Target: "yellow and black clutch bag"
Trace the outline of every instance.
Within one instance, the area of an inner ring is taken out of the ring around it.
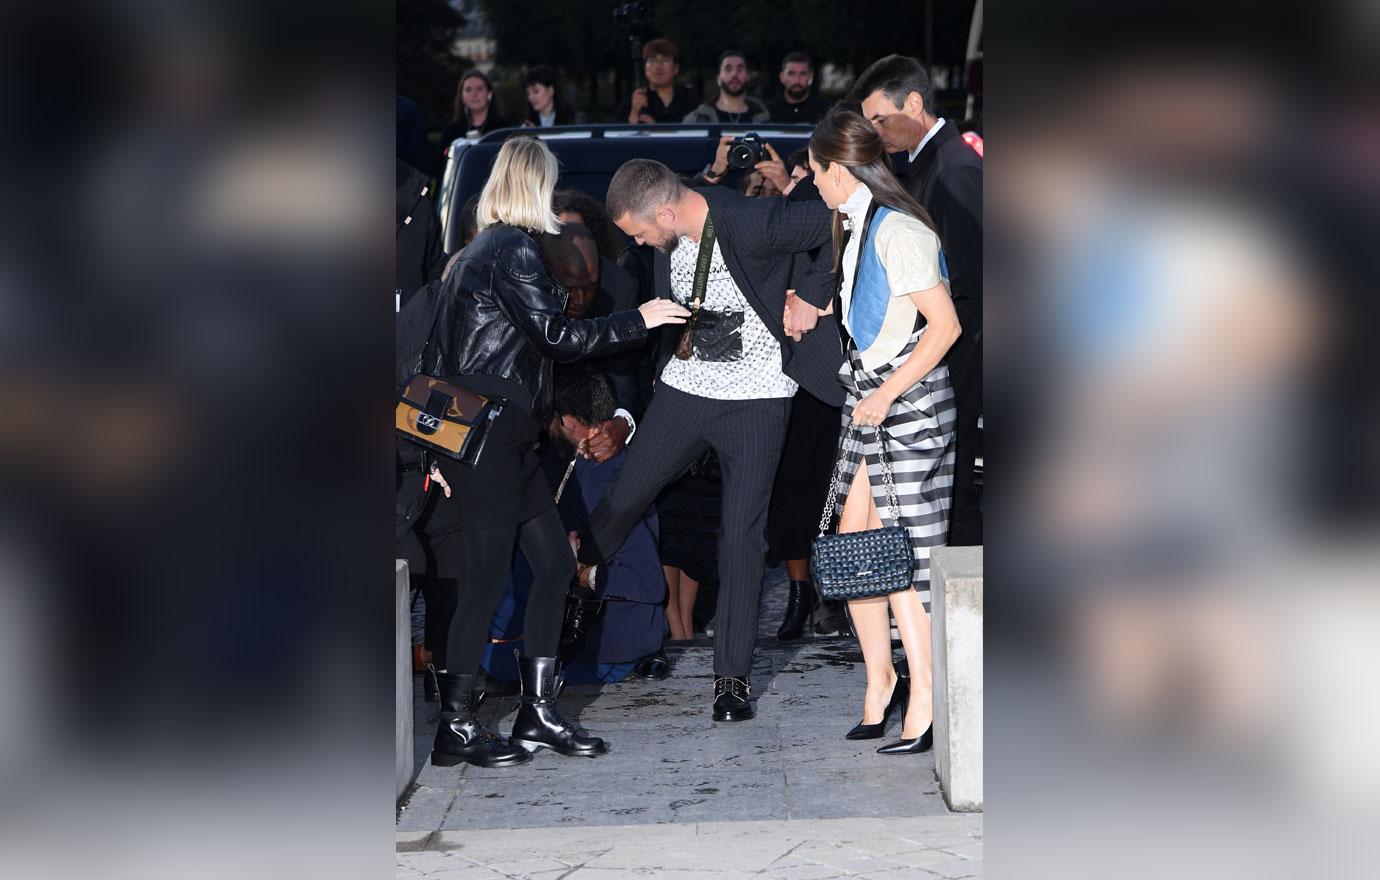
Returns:
[[[395,410],[395,430],[406,438],[430,450],[457,460],[469,467],[478,464],[489,431],[502,410],[505,401],[488,398],[440,379],[418,374],[409,381],[398,398]]]

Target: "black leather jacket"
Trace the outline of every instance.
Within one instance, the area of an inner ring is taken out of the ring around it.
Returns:
[[[444,278],[432,339],[424,356],[422,372],[432,376],[451,377],[481,393],[504,396],[524,407],[542,424],[550,410],[553,360],[561,362],[610,353],[646,342],[646,322],[635,309],[603,318],[571,319],[562,313],[569,295],[550,278],[533,237],[519,228],[500,224],[485,229],[460,254]]]

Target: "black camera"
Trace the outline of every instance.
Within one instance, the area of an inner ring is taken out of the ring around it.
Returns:
[[[752,169],[756,164],[770,158],[766,150],[765,141],[756,133],[747,133],[740,138],[732,142],[727,153],[727,161],[729,168],[740,172]]]
[[[613,14],[613,20],[616,26],[631,34],[642,35],[650,28],[651,22],[650,10],[645,2],[627,2],[614,9]]]

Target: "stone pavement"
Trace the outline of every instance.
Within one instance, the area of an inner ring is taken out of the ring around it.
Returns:
[[[982,814],[950,814],[935,781],[933,754],[895,757],[876,755],[877,741],[846,742],[841,735],[858,719],[864,678],[855,640],[812,637],[784,646],[773,638],[786,595],[784,569],[768,571],[752,682],[758,717],[748,722],[715,725],[710,719],[713,649],[706,639],[669,649],[674,674],[664,682],[629,680],[615,685],[567,687],[560,702],[564,715],[610,743],[610,755],[593,759],[566,758],[543,749],[522,767],[494,770],[471,767],[438,768],[427,765],[435,706],[416,698],[418,782],[400,810],[397,826],[398,877],[612,880],[627,877],[747,877],[816,880],[836,877],[919,878],[982,876]],[[486,705],[482,714],[494,729],[505,733],[513,719],[512,698],[498,698]],[[899,724],[893,723],[888,737],[899,736]]]

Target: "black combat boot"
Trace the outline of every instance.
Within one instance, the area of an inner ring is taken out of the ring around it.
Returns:
[[[562,718],[555,706],[557,688],[557,659],[553,657],[518,657],[521,688],[521,703],[512,729],[511,742],[531,752],[545,747],[566,756],[592,756],[605,754],[609,749],[602,739],[584,735]]]
[[[441,711],[441,716],[430,761],[437,766],[451,766],[464,762],[487,768],[513,766],[531,761],[531,755],[525,750],[505,741],[479,723],[474,716],[475,701],[473,695],[474,676],[439,673],[437,677]]]
[[[787,608],[776,637],[780,641],[792,641],[802,637],[805,627],[817,605],[817,600],[814,588],[810,582],[791,580]]]

